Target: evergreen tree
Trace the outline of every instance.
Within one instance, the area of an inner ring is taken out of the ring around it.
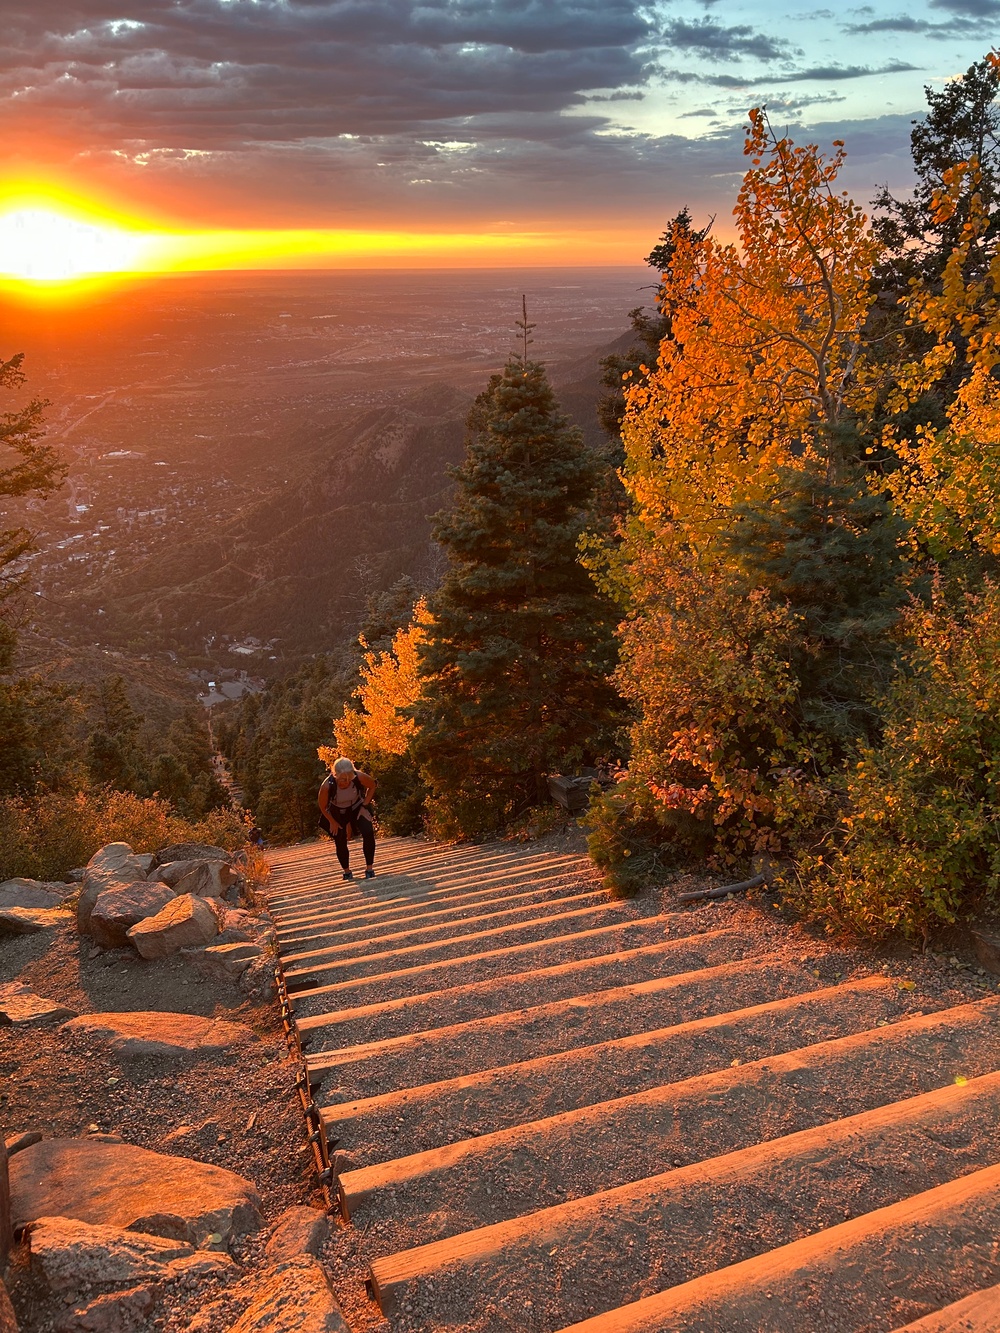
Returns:
[[[911,135],[911,152],[916,182],[910,197],[898,201],[884,186],[874,200],[873,231],[887,250],[887,259],[879,271],[879,284],[902,296],[913,278],[940,279],[949,256],[962,240],[970,215],[972,190],[945,217],[935,210],[934,200],[945,184],[946,174],[956,165],[976,159],[981,175],[974,188],[991,222],[979,245],[969,256],[969,277],[982,271],[995,251],[1000,229],[1000,76],[997,60],[987,57],[971,66],[961,78],[950,81],[939,91],[925,86],[928,113],[922,121],[915,122]]]
[[[477,399],[469,415],[465,462],[453,472],[458,487],[454,508],[437,516],[435,534],[449,562],[441,588],[430,600],[430,618],[421,652],[423,694],[414,711],[419,728],[415,748],[429,784],[432,826],[444,832],[483,833],[500,827],[520,810],[548,799],[546,774],[580,764],[605,742],[615,709],[615,695],[608,679],[614,656],[609,611],[578,559],[578,545],[601,465],[559,409],[543,367],[525,356],[512,358]]]
[[[723,558],[732,570],[735,583],[746,593],[765,588],[773,602],[789,610],[798,627],[789,649],[790,678],[795,682],[794,726],[817,739],[816,749],[825,753],[826,766],[840,762],[860,743],[875,740],[879,727],[878,704],[896,665],[897,651],[891,632],[903,600],[901,542],[904,524],[893,512],[887,496],[870,491],[858,470],[841,467],[841,479],[833,480],[827,468],[779,468],[760,501],[737,503],[720,544]]]

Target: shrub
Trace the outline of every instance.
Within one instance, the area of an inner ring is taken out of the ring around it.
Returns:
[[[588,850],[595,865],[603,872],[605,885],[620,896],[633,896],[650,885],[664,872],[675,867],[690,857],[693,848],[699,846],[704,853],[711,840],[711,828],[683,809],[670,809],[657,800],[647,783],[633,773],[606,792],[592,787],[590,806],[583,821],[588,831]]]
[[[844,823],[844,843],[830,856],[805,858],[799,863],[799,885],[791,890],[809,910],[876,939],[897,931],[926,939],[933,928],[947,926],[1000,903],[1000,588],[988,585],[982,594],[965,596],[957,607],[948,606],[939,592],[930,608],[914,608],[907,619],[914,638],[906,666],[888,700],[885,735],[880,746],[866,748],[846,780],[850,811]]]
[[[92,791],[82,791],[71,797],[45,792],[28,797],[0,799],[0,881],[17,876],[57,880],[71,869],[85,864],[100,847],[112,842],[127,842],[138,852],[148,852],[173,841],[199,841],[235,850],[245,845],[248,826],[244,816],[231,808],[213,810],[196,823],[180,817],[167,802],[157,797],[146,798],[101,787]]]

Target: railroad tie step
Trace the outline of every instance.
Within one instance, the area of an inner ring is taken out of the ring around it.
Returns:
[[[978,1077],[1000,1068],[1000,1001],[992,1000],[947,1011],[954,1019],[932,1015],[902,1020],[896,1027],[912,1040],[885,1041],[893,1027],[864,1031],[726,1070],[659,1087],[341,1175],[339,1189],[343,1211],[352,1216],[363,1206],[366,1220],[392,1216],[396,1223],[407,1223],[420,1244],[565,1201],[567,1196],[594,1193],[662,1172],[676,1159],[690,1162],[833,1121],[952,1082],[955,1077]],[[447,1197],[447,1211],[435,1203]]]
[[[803,966],[790,966],[782,956],[751,961],[740,961],[570,998],[400,1037],[308,1055],[307,1062],[312,1080],[331,1074],[367,1095],[411,1087],[429,1060],[444,1079],[525,1059],[528,1052],[540,1056],[675,1025],[687,1014],[697,1018],[760,1003],[766,1000],[821,989],[822,982]],[[883,988],[888,989],[884,978],[878,978]]]
[[[376,953],[386,953],[410,944],[430,943],[461,931],[463,934],[488,927],[492,930],[511,924],[534,920],[607,901],[607,893],[598,890],[576,893],[509,907],[490,905],[478,909],[474,915],[456,917],[417,926],[405,925],[384,933],[365,928],[355,928],[343,934],[318,929],[309,937],[278,934],[279,949],[284,962],[293,963],[299,959],[320,956],[332,960],[339,956],[369,957]]]
[[[335,1011],[323,1010],[323,995],[318,1000],[307,995],[294,1003],[296,1022],[301,1038],[312,1041],[314,1048],[341,1047],[488,1016],[536,1003],[540,997],[551,1000],[699,969],[746,956],[758,947],[734,930],[721,930],[674,938],[626,951],[618,951],[474,982]],[[309,1008],[320,1008],[320,1012],[311,1015]]]
[[[305,967],[296,970],[304,977],[313,977],[320,982],[312,988],[311,1001],[342,1003],[346,1007],[362,1002],[360,998],[386,1000],[414,993],[415,987],[428,986],[441,988],[502,975],[511,963],[532,961],[543,966],[629,949],[664,935],[672,923],[661,918],[647,918],[595,927],[562,935],[394,969],[384,973],[377,973],[330,982],[320,980],[318,972]]]
[[[290,887],[285,881],[272,882],[268,897],[285,910],[300,907],[307,911],[312,904],[321,904],[334,896],[344,909],[357,908],[368,900],[405,900],[407,896],[432,895],[439,897],[455,896],[479,886],[484,890],[495,888],[512,879],[529,879],[557,873],[579,873],[594,879],[593,868],[587,860],[578,856],[516,858],[507,856],[479,866],[457,866],[437,869],[435,873],[388,866],[379,861],[377,878],[373,881],[342,881],[340,868],[333,858]]]
[[[977,1291],[964,1298],[896,1330],[895,1333],[1000,1333],[1000,1284],[987,1289]]]
[[[650,1031],[363,1099],[322,1105],[320,1113],[327,1130],[350,1154],[359,1167],[396,1159],[403,1144],[407,1156],[701,1075],[864,1030],[901,1017],[897,993],[879,976]]]
[[[303,967],[329,978],[352,978],[389,970],[388,964],[415,962],[431,962],[467,955],[495,943],[530,942],[564,934],[576,927],[584,927],[610,918],[635,919],[636,914],[615,900],[606,900],[598,904],[556,912],[550,916],[537,915],[491,928],[465,930],[460,927],[444,940],[407,945],[372,954],[354,949],[343,952],[336,947],[308,950],[296,955],[290,971]]]
[[[620,1308],[563,1328],[559,1333],[714,1333],[764,1329],[771,1333],[821,1333],[892,1327],[899,1317],[915,1317],[967,1295],[970,1288],[992,1286],[1000,1276],[1000,1257],[995,1240],[1000,1230],[1000,1166],[991,1166],[729,1267],[723,1268]]]
[[[345,932],[378,929],[392,930],[399,924],[447,919],[447,915],[475,914],[490,907],[526,901],[534,897],[543,901],[568,891],[572,885],[579,891],[596,891],[574,874],[555,873],[532,878],[525,884],[517,880],[497,891],[489,888],[438,900],[428,894],[419,900],[405,899],[394,905],[376,908],[374,903],[346,914],[328,905],[313,906],[305,916],[279,912],[282,925],[279,935],[314,929],[318,927]]]
[[[563,866],[511,867],[488,876],[475,875],[451,881],[441,880],[424,881],[405,875],[388,875],[381,869],[371,881],[359,876],[351,881],[344,881],[338,867],[316,880],[309,891],[279,902],[269,896],[269,904],[284,920],[308,920],[324,914],[345,925],[363,923],[367,914],[380,917],[403,915],[437,904],[443,906],[458,905],[466,901],[491,901],[517,889],[564,883],[578,883],[587,888],[600,887],[594,875],[576,864]]]
[[[846,1216],[890,1206],[976,1170],[997,1166],[1000,1145],[994,1130],[1000,1105],[1000,1073],[993,1073],[959,1086],[951,1085],[603,1192],[375,1261],[370,1282],[384,1315],[404,1303],[432,1325],[436,1309],[446,1309],[451,1326],[471,1321],[488,1293],[501,1289],[517,1310],[534,1294],[545,1291],[546,1320],[577,1320],[596,1308],[610,1309],[640,1299],[652,1277],[667,1290],[842,1223]],[[767,1327],[740,1323],[717,1328]]]

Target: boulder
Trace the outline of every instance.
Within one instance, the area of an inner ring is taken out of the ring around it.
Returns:
[[[268,916],[255,914],[242,908],[225,908],[222,928],[217,944],[251,941],[261,944],[269,943],[274,937],[272,920]]]
[[[56,1333],[131,1333],[150,1327],[145,1318],[155,1305],[155,1292],[150,1286],[139,1286],[126,1290],[102,1295],[67,1313],[58,1320],[55,1326]]]
[[[203,862],[196,860],[188,860],[169,862],[153,869],[150,877],[174,887],[178,882]]]
[[[280,1216],[266,1247],[267,1258],[274,1264],[296,1260],[304,1256],[318,1257],[323,1246],[331,1234],[328,1217],[320,1210],[307,1206],[292,1206]]]
[[[77,1016],[74,1010],[40,996],[29,987],[19,983],[0,984],[0,1026],[34,1026],[65,1020]]]
[[[192,860],[229,861],[231,853],[220,847],[194,843],[171,844],[159,849],[153,855],[153,866],[158,867],[170,862]]]
[[[150,959],[166,957],[186,947],[193,947],[209,943],[218,934],[218,920],[214,911],[204,899],[185,894],[173,898],[158,914],[143,920],[128,930],[127,936],[143,958]]]
[[[8,1169],[8,1153],[5,1141],[0,1140],[0,1277],[5,1272],[12,1239],[12,1226]]]
[[[16,1229],[44,1217],[61,1217],[184,1241],[198,1248],[224,1248],[232,1237],[255,1231],[262,1225],[260,1200],[252,1184],[236,1174],[213,1165],[157,1153],[130,1144],[102,1142],[92,1138],[76,1139],[49,1138],[15,1156],[10,1163],[12,1220]]]
[[[0,910],[0,935],[19,935],[34,934],[71,924],[73,920],[73,913],[56,908],[45,908],[9,907]]]
[[[266,954],[262,954],[259,958],[253,959],[239,979],[239,987],[245,994],[257,997],[263,1001],[273,998],[276,992],[274,959]]]
[[[114,843],[101,848],[91,859],[85,870],[81,891],[77,904],[77,923],[80,933],[89,933],[90,916],[99,895],[105,890],[123,886],[146,877],[143,862],[132,851],[131,847],[124,843]]]
[[[0,1279],[0,1333],[18,1333],[18,1328],[13,1308],[4,1283]]]
[[[237,980],[252,962],[262,954],[261,947],[251,942],[234,942],[218,944],[196,949],[186,949],[182,951],[184,959],[202,976],[208,980],[224,983]]]
[[[128,943],[127,931],[141,920],[154,916],[174,898],[174,890],[164,884],[140,880],[102,891],[97,898],[89,918],[89,931],[96,944],[106,949],[125,947]]]
[[[64,877],[65,883],[72,885],[81,884],[86,874],[86,867],[79,867],[67,871]]]
[[[152,1011],[124,1013],[88,1013],[75,1018],[63,1025],[62,1032],[85,1039],[88,1046],[100,1044],[116,1055],[126,1058],[153,1056],[180,1057],[219,1053],[250,1039],[253,1033],[243,1024],[193,1015]]]
[[[0,884],[0,909],[12,908],[59,908],[68,891],[66,885],[21,878],[14,878]]]
[[[995,975],[1000,975],[1000,935],[981,930],[972,930],[972,936],[973,946],[978,960],[982,967]]]
[[[220,898],[235,881],[237,877],[229,865],[223,862],[201,861],[176,884],[178,894],[189,893],[196,896]]]
[[[44,1137],[41,1131],[33,1130],[6,1137],[3,1144],[6,1150],[8,1158],[16,1153],[34,1145]]]
[[[265,1274],[256,1294],[242,1316],[230,1329],[228,1333],[351,1333],[335,1300],[324,1270],[314,1258],[306,1257],[293,1263],[277,1265]]]
[[[29,1229],[31,1265],[56,1295],[74,1296],[87,1286],[128,1282],[132,1283],[163,1276],[164,1265],[171,1260],[194,1255],[196,1249],[188,1243],[102,1224],[89,1224],[73,1218],[59,1216],[39,1218]]]
[[[136,854],[136,860],[142,868],[144,873],[147,877],[155,864],[155,853],[142,853]]]

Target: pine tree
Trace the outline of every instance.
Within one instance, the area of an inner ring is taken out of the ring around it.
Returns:
[[[914,277],[938,280],[952,251],[963,241],[974,193],[990,221],[979,246],[968,255],[969,275],[982,271],[995,251],[1000,225],[1000,62],[989,56],[973,64],[962,77],[948,82],[940,91],[925,86],[928,111],[924,120],[915,122],[911,135],[911,153],[916,181],[911,195],[899,201],[883,186],[874,199],[873,231],[888,252],[879,272],[880,283],[902,295]],[[941,192],[951,168],[975,159],[980,173],[975,184],[945,217],[935,208],[935,197]]]
[[[430,619],[421,651],[422,697],[414,709],[419,731],[414,747],[431,789],[431,825],[443,832],[481,833],[496,829],[521,810],[548,799],[546,774],[582,763],[605,741],[617,701],[609,680],[614,654],[609,610],[578,559],[578,546],[601,465],[559,409],[542,365],[527,358],[527,320],[524,355],[512,358],[475,401],[468,420],[466,460],[453,473],[458,487],[454,508],[437,516],[435,534],[449,562],[442,586],[430,601]]]

